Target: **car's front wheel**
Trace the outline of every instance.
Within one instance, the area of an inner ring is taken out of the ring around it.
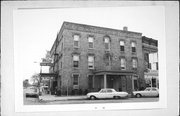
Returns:
[[[94,96],[90,96],[91,101],[92,100],[95,100],[97,98]]]
[[[136,97],[139,98],[143,95],[140,94],[136,94]]]

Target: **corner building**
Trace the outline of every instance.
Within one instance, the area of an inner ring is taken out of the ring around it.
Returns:
[[[142,33],[128,31],[127,27],[124,27],[123,30],[119,30],[101,27],[87,25],[68,22],[64,22],[51,49],[50,53],[54,61],[54,65],[48,69],[52,72],[57,74],[57,76],[51,80],[51,93],[56,89],[57,91],[61,91],[61,94],[77,94],[79,90],[83,93],[85,91],[97,91],[102,88],[113,88],[118,91],[125,91],[130,93],[134,90],[137,90],[145,86],[144,77],[145,64],[144,66],[144,54],[142,44]]]

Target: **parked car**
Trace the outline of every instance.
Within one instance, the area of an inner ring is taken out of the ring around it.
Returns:
[[[128,93],[126,92],[118,92],[113,89],[109,88],[105,88],[107,89],[102,89],[98,92],[91,92],[87,94],[87,98],[92,100],[96,99],[111,98],[117,98],[115,99],[120,98],[127,98],[128,97]]]
[[[149,87],[144,90],[142,91],[133,91],[133,95],[138,98],[140,97],[144,97],[142,96],[147,97],[159,97],[159,92],[158,88],[152,87],[153,88]]]
[[[39,89],[36,87],[30,86],[32,87],[28,87],[25,91],[26,97],[38,97],[39,95]]]

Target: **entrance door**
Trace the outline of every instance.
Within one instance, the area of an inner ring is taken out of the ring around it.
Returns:
[[[114,78],[115,77],[110,77],[108,83],[109,81],[109,86],[108,84],[109,88],[113,88]]]
[[[126,76],[121,76],[122,87],[122,91],[127,91],[127,86],[126,88],[127,85]]]
[[[134,90],[138,90],[138,83],[136,79],[134,81]]]

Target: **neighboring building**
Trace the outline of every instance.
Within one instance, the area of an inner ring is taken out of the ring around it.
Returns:
[[[68,94],[75,93],[79,90],[83,92],[84,91],[96,91],[102,88],[113,88],[119,91],[126,91],[130,93],[134,90],[145,88],[145,84],[144,73],[146,71],[145,62],[145,51],[146,43],[142,40],[143,38],[141,33],[128,31],[128,27],[124,27],[123,30],[119,30],[107,28],[93,26],[68,22],[64,22],[59,32],[50,52],[52,59],[54,59],[54,65],[49,69],[50,73],[56,73],[57,77],[53,78],[51,81],[51,91],[57,90],[61,91],[61,94]]]
[[[150,38],[143,36],[142,38],[143,48],[145,64],[145,67],[146,71],[144,73],[145,80],[146,84],[146,86],[151,87],[158,87],[159,89],[159,84],[158,69],[158,41],[151,38]]]

